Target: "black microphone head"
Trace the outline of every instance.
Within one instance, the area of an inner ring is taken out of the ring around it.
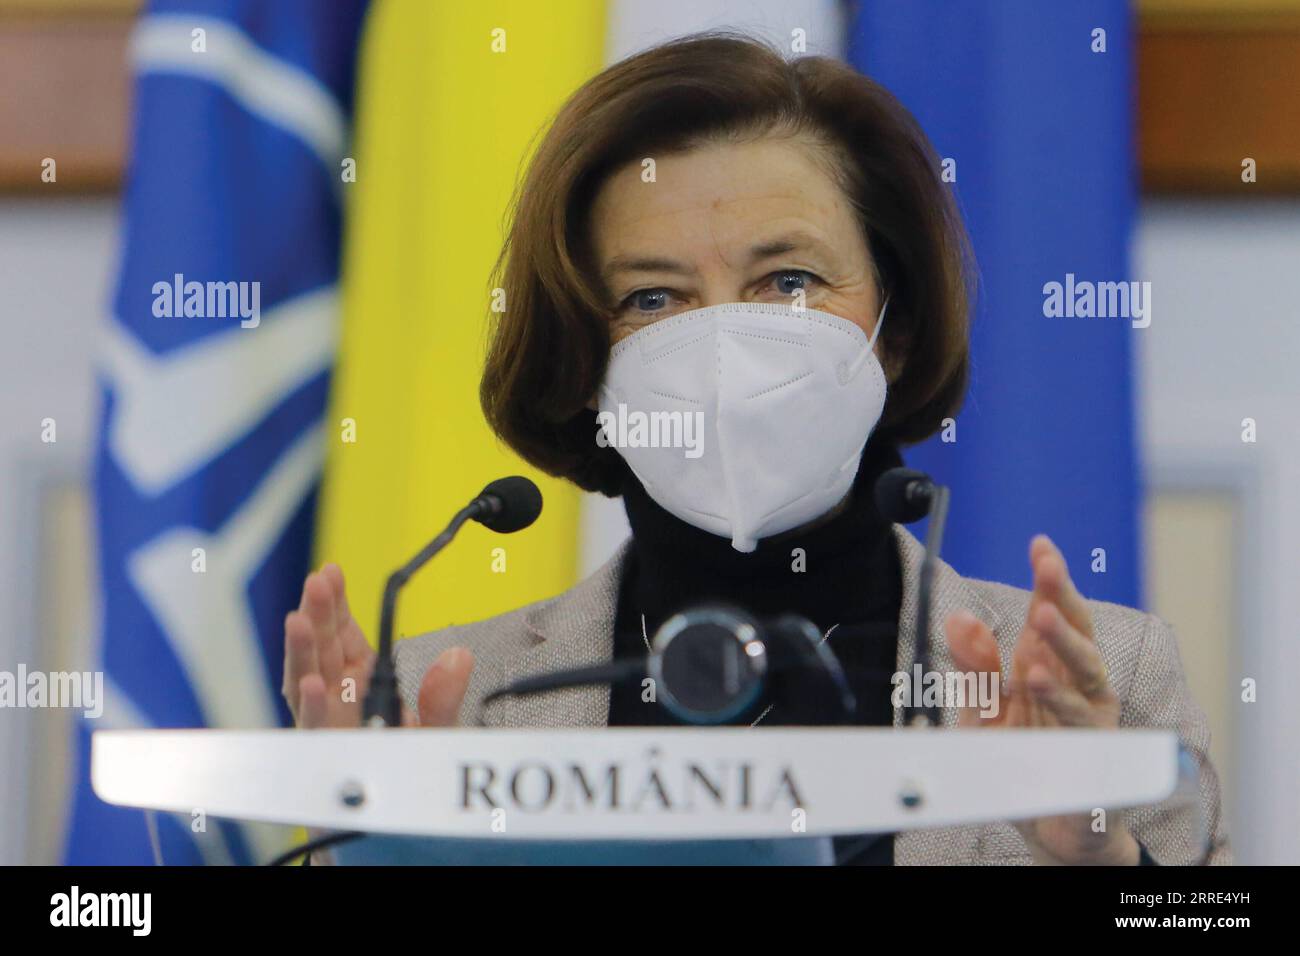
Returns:
[[[534,482],[524,476],[510,476],[493,481],[486,486],[476,500],[488,502],[488,506],[474,519],[497,533],[511,533],[530,526],[538,517],[542,510],[543,500],[540,490]]]
[[[930,494],[917,492],[923,489],[929,489],[932,485],[931,479],[923,472],[903,467],[896,467],[886,471],[877,479],[874,489],[874,498],[878,511],[889,522],[907,524],[919,520],[929,512]]]

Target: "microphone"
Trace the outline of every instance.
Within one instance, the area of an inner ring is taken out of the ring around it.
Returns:
[[[836,657],[814,624],[791,613],[772,620],[761,620],[732,605],[708,604],[675,613],[657,629],[648,657],[618,659],[602,664],[535,675],[500,687],[483,697],[482,707],[503,696],[533,694],[566,687],[597,684],[618,685],[651,677],[663,707],[686,724],[722,724],[757,708],[766,689],[772,704],[785,709],[791,704],[799,705],[782,714],[783,723],[808,725],[843,724],[856,711],[857,703]]]
[[[390,574],[386,582],[383,594],[377,655],[363,711],[365,723],[371,726],[400,726],[400,701],[392,648],[392,636],[397,598],[400,591],[419,569],[446,546],[466,521],[473,520],[498,533],[512,533],[530,526],[542,512],[542,495],[535,483],[523,476],[512,476],[492,481],[467,505],[456,514],[446,528],[407,563]]]
[[[934,483],[929,476],[916,470],[899,467],[888,470],[877,479],[873,495],[879,512],[888,521],[904,524],[911,523],[929,514],[930,520],[926,536],[925,551],[918,588],[917,629],[914,661],[921,666],[923,675],[928,673],[930,664],[930,611],[934,573],[938,562],[948,509],[950,493],[947,487]],[[904,724],[914,726],[939,726],[939,708],[934,705],[916,704],[917,696],[914,689],[912,700],[904,710]]]
[[[874,497],[878,510],[885,519],[893,523],[910,524],[929,514],[936,487],[928,475],[919,471],[898,466],[885,472],[877,480],[874,490]]]
[[[495,480],[487,485],[471,505],[481,505],[480,513],[474,516],[475,520],[497,533],[512,533],[530,526],[538,517],[542,510],[543,502],[540,490],[534,482],[524,476],[513,476]]]

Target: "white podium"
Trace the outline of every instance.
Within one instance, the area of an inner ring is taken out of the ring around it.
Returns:
[[[705,728],[693,727],[550,730],[442,729],[225,731],[221,730],[98,731],[92,738],[92,778],[95,791],[107,803],[140,808],[380,834],[520,840],[685,840],[764,839],[898,831],[1154,804],[1172,796],[1180,785],[1180,752],[1176,734],[1158,731],[889,729],[885,728]]]

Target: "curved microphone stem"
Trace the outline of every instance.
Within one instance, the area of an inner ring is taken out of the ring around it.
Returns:
[[[377,656],[364,706],[364,721],[368,726],[387,727],[401,726],[401,709],[397,677],[392,654],[392,637],[397,599],[400,590],[419,569],[447,545],[466,522],[485,512],[491,503],[486,499],[479,498],[458,512],[445,529],[406,564],[392,573],[386,581],[382,601]]]
[[[481,706],[485,707],[500,697],[512,695],[522,695],[569,687],[597,684],[614,684],[646,674],[647,670],[644,658],[620,660],[588,667],[539,675],[522,679],[494,691],[484,696]]]
[[[925,545],[925,553],[919,580],[915,653],[914,661],[921,666],[923,680],[930,667],[930,611],[933,580],[944,533],[949,503],[949,489],[942,485],[934,485]],[[939,726],[939,708],[934,705],[919,704],[916,688],[913,688],[912,701],[904,713],[904,724],[908,726]]]

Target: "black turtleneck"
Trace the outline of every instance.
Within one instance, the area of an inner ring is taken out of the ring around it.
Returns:
[[[644,657],[658,627],[675,612],[709,602],[729,602],[765,619],[787,611],[803,615],[817,626],[840,662],[858,702],[857,724],[889,726],[893,718],[889,677],[896,668],[897,625],[901,603],[901,568],[890,525],[876,512],[872,491],[877,476],[902,462],[895,446],[873,439],[867,444],[848,500],[833,515],[808,528],[761,540],[753,553],[736,552],[728,540],[685,523],[659,506],[629,472],[622,489],[634,540],[622,576],[615,627],[614,657]],[[639,683],[616,685],[610,695],[610,726],[677,724],[677,720],[657,702],[643,702]],[[837,858],[853,863],[892,864],[893,836],[872,840],[844,836],[835,840]],[[793,724],[795,715],[772,708],[762,719],[763,725]]]

